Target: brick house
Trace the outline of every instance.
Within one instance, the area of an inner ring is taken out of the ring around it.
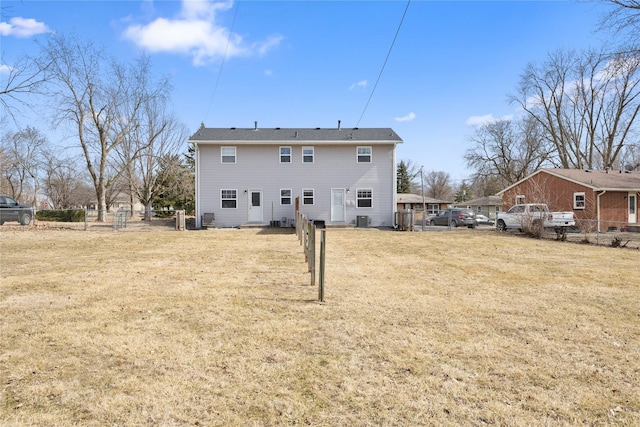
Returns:
[[[524,203],[546,203],[553,211],[573,211],[576,218],[576,225],[582,229],[604,232],[613,229],[624,229],[639,227],[638,200],[640,193],[640,171],[561,169],[541,169],[498,193],[502,198],[502,207],[505,211],[515,204]]]

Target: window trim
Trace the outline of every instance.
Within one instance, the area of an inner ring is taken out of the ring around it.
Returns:
[[[290,146],[280,146],[279,149],[279,163],[283,164],[288,163],[292,163],[292,147]],[[284,149],[288,149],[290,153],[286,154],[283,154],[282,150]],[[283,161],[283,157],[288,157],[288,161]]]
[[[238,190],[236,189],[220,189],[220,208],[223,209],[238,209]],[[236,206],[232,207],[224,206],[224,201],[234,201]],[[233,193],[235,197],[224,197],[224,191],[229,192],[235,192]]]
[[[312,163],[312,165],[315,161],[315,151],[314,146],[303,146],[302,149],[302,163]],[[309,162],[305,161],[305,157],[310,155],[308,154],[305,155],[305,149],[310,149],[311,151],[310,158],[311,156],[311,161]]]
[[[356,208],[359,209],[369,209],[373,208],[373,189],[371,188],[357,188],[356,191]],[[370,204],[370,206],[360,206],[360,201],[365,201],[368,200]],[[359,194],[362,192],[367,192],[369,193],[369,197],[364,197]]]
[[[312,206],[315,205],[315,193],[314,189],[310,188],[303,188],[302,191],[302,204],[304,205],[308,205]],[[304,192],[311,192],[311,196],[306,196]],[[309,198],[311,199],[311,203],[306,203],[306,199],[307,199]]]
[[[576,210],[582,210],[586,209],[586,196],[585,192],[574,192],[573,195],[573,209]],[[582,196],[582,200],[581,204],[583,204],[580,206],[577,199],[580,196]]]
[[[359,163],[372,163],[372,152],[373,154],[372,146],[357,146],[356,149],[356,162]],[[359,150],[361,149],[368,149],[368,154],[360,154]],[[368,157],[368,161],[361,161],[360,158],[361,156],[365,157],[366,156]]]
[[[237,162],[237,147],[235,146],[221,146],[220,149],[220,156],[221,164],[236,164]],[[224,155],[223,151],[226,149],[233,149],[233,162],[227,161],[224,160],[225,157],[232,157],[228,154]]]
[[[280,189],[280,205],[283,206],[288,206],[292,204],[293,200],[292,194],[292,189],[288,188],[286,189]],[[283,195],[284,190],[289,192],[289,195],[287,196]],[[289,200],[289,202],[287,203],[283,203],[283,200],[288,198]]]
[[[516,205],[520,204],[524,204],[526,199],[525,196],[526,195],[516,195],[515,199],[515,203]]]

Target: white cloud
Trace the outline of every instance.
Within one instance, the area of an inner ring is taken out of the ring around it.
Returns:
[[[352,84],[349,88],[349,90],[352,90],[358,87],[365,88],[366,88],[368,84],[367,80],[361,80],[356,83]]]
[[[12,68],[4,64],[0,64],[0,75],[9,75],[11,72]]]
[[[481,126],[490,123],[495,122],[499,120],[511,120],[513,116],[511,115],[506,115],[500,118],[497,118],[490,114],[479,116],[472,116],[468,118],[465,122],[467,125],[475,127]]]
[[[394,118],[395,121],[402,122],[406,122],[411,121],[416,117],[415,113],[411,112],[406,115],[402,117],[398,117]]]
[[[227,10],[232,7],[232,2],[224,2],[208,0],[183,0],[180,14],[176,19],[159,18],[145,25],[131,25],[124,32],[124,37],[150,52],[165,52],[182,54],[191,56],[195,65],[202,65],[224,56],[228,58],[236,56],[264,55],[279,44],[283,36],[272,36],[261,42],[257,42],[249,45],[245,43],[240,35],[231,32],[226,28],[220,26],[215,23],[215,14],[219,11]]]
[[[39,34],[50,32],[48,26],[43,23],[30,18],[15,17],[10,20],[9,23],[5,22],[0,22],[0,36],[12,36],[20,38],[27,38]]]

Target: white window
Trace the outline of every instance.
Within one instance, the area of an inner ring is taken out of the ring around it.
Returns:
[[[221,163],[228,163],[232,164],[236,163],[236,147],[221,147]]]
[[[233,209],[237,208],[237,190],[233,189],[221,189],[221,208],[226,209]]]
[[[517,195],[515,204],[524,204],[525,202],[525,196],[523,195]]]
[[[302,190],[303,196],[303,205],[313,205],[314,203],[314,190],[312,189],[304,189]]]
[[[280,192],[280,204],[283,205],[291,205],[292,203],[292,190],[290,189],[281,189]]]
[[[576,209],[585,209],[585,193],[583,192],[575,192],[577,193],[573,193],[573,208]]]
[[[303,163],[314,163],[314,147],[302,147],[302,159]]]
[[[358,189],[357,192],[357,207],[360,208],[368,208],[372,207],[372,189]]]
[[[360,163],[371,163],[372,159],[372,149],[369,145],[369,147],[357,147],[357,162]]]
[[[280,156],[280,163],[291,163],[291,147],[289,146],[283,146],[279,148]]]
[[[436,215],[439,211],[439,204],[428,204],[427,207],[427,213],[430,215]]]

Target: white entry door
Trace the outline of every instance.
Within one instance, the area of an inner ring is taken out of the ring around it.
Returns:
[[[638,218],[637,215],[637,202],[636,193],[631,191],[628,195],[628,222],[632,224],[632,223],[636,223]]]
[[[248,193],[249,200],[248,201],[248,222],[263,222],[263,215],[262,190],[249,190]]]
[[[345,189],[331,189],[331,222],[345,222]]]

